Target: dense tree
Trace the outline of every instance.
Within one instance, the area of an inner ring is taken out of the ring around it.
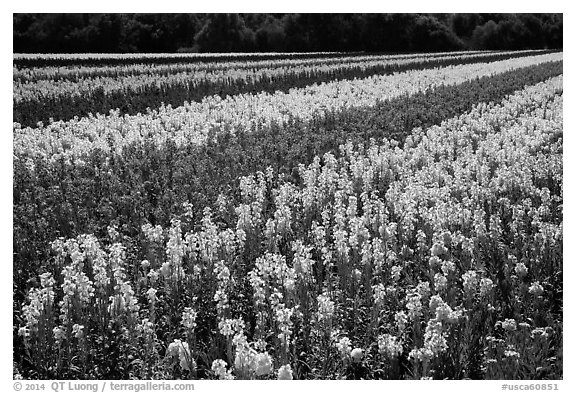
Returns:
[[[258,51],[266,51],[271,49],[275,51],[282,52],[286,50],[286,46],[285,39],[286,39],[284,27],[280,20],[270,15],[264,20],[256,32],[256,46]]]
[[[463,13],[461,14],[454,14],[451,19],[452,27],[453,30],[456,35],[461,38],[470,38],[476,26],[480,24],[482,17],[478,14],[469,14]]]
[[[408,50],[407,26],[409,26],[413,23],[414,15],[404,14],[367,14],[360,17],[359,23],[361,30],[360,46],[362,50],[371,51],[403,51]]]
[[[556,14],[541,15],[535,14],[514,14],[499,18],[494,18],[487,21],[483,24],[476,26],[473,33],[472,42],[472,47],[480,49],[518,49],[541,48],[562,48],[562,15]]]
[[[255,37],[254,33],[251,29],[247,28],[242,17],[237,14],[213,14],[208,16],[207,20],[202,28],[195,37],[195,41],[197,46],[200,51],[207,52],[213,51],[218,52],[241,52],[253,50],[255,41]]]
[[[419,16],[415,21],[408,29],[411,44],[410,49],[413,51],[446,51],[462,49],[464,44],[449,27],[436,18],[431,16]]]
[[[562,30],[563,14],[14,14],[13,19],[14,52],[165,52],[188,51],[214,52],[283,51],[299,52],[314,51],[356,51],[379,52],[438,51],[461,49],[512,49],[563,48]]]

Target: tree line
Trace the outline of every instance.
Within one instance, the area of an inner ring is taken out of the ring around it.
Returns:
[[[13,14],[13,40],[15,53],[67,53],[90,52],[94,53],[167,52],[308,52],[314,51],[420,52],[477,49],[481,50],[548,49],[561,49],[563,44],[563,14],[228,14]]]

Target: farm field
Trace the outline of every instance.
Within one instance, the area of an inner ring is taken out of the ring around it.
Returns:
[[[13,321],[14,375],[28,379],[563,379],[563,52],[545,50],[451,52],[396,55],[334,52],[257,54],[14,55],[13,196]]]

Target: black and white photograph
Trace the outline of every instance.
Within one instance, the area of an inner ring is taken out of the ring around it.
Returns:
[[[485,391],[528,390],[564,390],[564,312],[563,13],[440,13],[332,12],[327,3],[322,12],[280,13],[228,12],[12,13],[12,302],[12,374],[14,391],[49,391],[170,390],[162,384],[179,383],[171,390],[200,391],[197,380],[225,380],[229,390],[242,380],[370,380],[387,381],[432,380],[501,380]],[[123,386],[119,381],[141,382]]]

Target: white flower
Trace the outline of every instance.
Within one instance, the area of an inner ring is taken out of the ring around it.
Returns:
[[[443,261],[441,267],[441,269],[444,274],[445,275],[449,275],[450,272],[454,272],[456,270],[456,266],[454,262],[450,261]]]
[[[342,337],[335,345],[343,359],[347,358],[351,351],[351,342],[349,338],[347,337]]]
[[[473,295],[476,290],[479,283],[479,282],[476,271],[470,270],[463,274],[462,277],[464,292],[469,295]]]
[[[408,310],[408,317],[413,320],[414,320],[420,316],[422,312],[422,295],[413,289],[406,294],[406,307]]]
[[[79,339],[79,338],[83,337],[83,331],[84,327],[83,325],[75,324],[74,324],[72,328],[72,332],[75,337]]]
[[[433,269],[438,266],[442,266],[443,262],[442,261],[439,257],[435,256],[431,256],[428,261],[429,263],[430,268]]]
[[[180,363],[180,367],[185,370],[189,370],[196,367],[196,365],[192,357],[192,355],[187,342],[184,342],[176,338],[168,347],[167,352],[167,356],[174,357],[178,357]]]
[[[239,319],[227,319],[223,321],[220,321],[218,325],[220,333],[225,336],[229,337],[230,336],[241,334],[245,328],[245,324],[243,320]]]
[[[392,266],[391,270],[392,280],[394,281],[398,281],[400,278],[400,274],[402,270],[402,267],[397,265],[393,266]]]
[[[66,333],[63,327],[62,326],[58,326],[58,327],[53,328],[53,332],[54,336],[55,339],[58,344],[61,344],[62,342],[66,337]]]
[[[446,246],[450,246],[452,243],[453,239],[451,233],[448,231],[447,231],[443,233],[442,234],[441,236],[443,241]]]
[[[402,332],[404,331],[408,322],[408,317],[404,311],[400,311],[395,314],[395,320],[399,331]]]
[[[162,264],[162,265],[160,269],[159,268],[160,272],[165,279],[167,279],[170,277],[171,273],[171,266],[170,262],[166,261]]]
[[[432,356],[436,356],[441,353],[447,350],[448,346],[446,338],[442,330],[442,322],[435,319],[432,319],[428,321],[424,336],[424,349],[427,349]]]
[[[196,326],[196,322],[197,312],[192,309],[192,308],[188,307],[187,306],[182,314],[182,323],[183,325],[186,329],[191,330],[195,328]]]
[[[443,244],[439,243],[434,243],[431,249],[431,252],[432,256],[436,256],[436,257],[447,253],[448,250],[446,248]]]
[[[278,380],[292,380],[293,378],[292,370],[290,365],[288,364],[280,367],[278,371],[277,376]]]
[[[393,358],[399,355],[402,351],[402,346],[397,337],[388,334],[384,334],[378,337],[378,344],[379,352],[384,355],[390,358]]]
[[[157,290],[153,288],[150,288],[147,292],[147,296],[149,300],[150,303],[155,303],[153,302],[157,301],[157,297],[156,296]]]
[[[380,283],[381,284],[374,285],[372,288],[374,293],[373,296],[375,305],[380,307],[383,306],[386,298],[386,289],[384,285]]]
[[[136,327],[137,331],[144,336],[152,336],[154,333],[154,325],[148,318],[144,318]]]
[[[526,276],[528,272],[528,270],[524,263],[520,263],[522,262],[516,264],[515,269],[516,274],[521,278]]]
[[[507,331],[514,331],[517,329],[517,325],[515,320],[513,319],[507,319],[502,322],[501,321],[502,328],[503,328]]]
[[[329,320],[333,317],[335,307],[334,302],[330,300],[330,298],[326,295],[320,295],[317,297],[318,305],[318,313],[317,313],[319,321]]]
[[[493,282],[491,279],[487,278],[482,278],[480,281],[479,287],[480,293],[481,296],[485,296],[488,295],[494,286]]]
[[[152,270],[151,269],[147,275],[147,276],[150,280],[153,283],[157,281],[158,280],[160,275],[158,271],[153,269]]]
[[[442,291],[447,289],[447,285],[448,281],[445,275],[444,275],[440,273],[436,273],[434,277],[434,286],[437,292],[438,291]]]
[[[541,284],[538,281],[533,283],[532,284],[529,288],[529,293],[535,296],[539,296],[543,294],[544,290]]]
[[[357,363],[361,361],[363,357],[363,350],[360,348],[354,348],[350,353],[350,355],[353,360],[353,361]]]
[[[409,354],[409,359],[414,359],[424,362],[422,361],[427,361],[434,357],[434,353],[428,348],[416,348],[412,350],[411,350]]]
[[[546,331],[550,329],[548,328],[536,328],[531,331],[531,338],[536,338],[534,337],[539,336],[543,338],[547,338],[549,337],[549,333]]]
[[[214,360],[212,364],[211,369],[221,380],[233,380],[234,378],[230,370],[226,370],[226,363],[225,361],[221,359],[216,359],[218,360]]]
[[[30,336],[30,329],[24,326],[22,327],[20,327],[18,331],[18,335],[26,338]]]
[[[462,314],[460,310],[455,311],[438,295],[434,295],[430,300],[429,304],[429,308],[431,312],[435,314],[435,320],[442,322],[456,323]]]
[[[117,230],[116,226],[108,226],[107,230],[108,232],[109,237],[113,240],[115,240],[119,237],[119,233]]]
[[[272,359],[269,354],[267,352],[263,353],[260,353],[255,356],[255,361],[256,365],[255,370],[255,375],[260,376],[268,374],[273,371],[272,370]]]

